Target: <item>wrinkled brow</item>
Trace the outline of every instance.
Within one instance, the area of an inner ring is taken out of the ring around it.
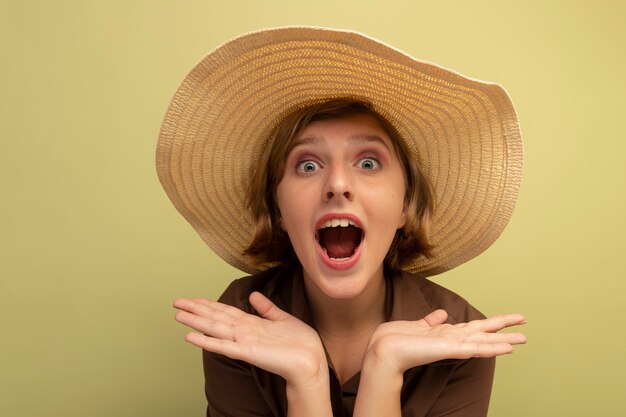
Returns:
[[[381,144],[390,151],[392,150],[388,146],[381,137],[377,135],[363,134],[352,134],[348,139],[350,144],[357,145],[359,144],[372,143],[372,142]]]
[[[391,151],[388,146],[381,137],[377,135],[363,134],[357,134],[359,133],[348,136],[348,143],[351,145],[359,145],[369,143],[377,143],[381,144],[390,151]],[[319,145],[325,142],[325,138],[320,136],[306,136],[301,138],[295,143],[293,147],[301,146],[306,145]]]

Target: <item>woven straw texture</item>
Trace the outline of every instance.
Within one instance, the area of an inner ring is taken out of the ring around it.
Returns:
[[[394,125],[432,183],[436,200],[432,232],[435,249],[432,257],[418,259],[408,270],[429,276],[448,270],[480,254],[498,238],[512,214],[521,179],[523,158],[520,131],[514,108],[506,92],[499,85],[466,78],[455,72],[411,57],[378,41],[354,32],[304,27],[290,27],[265,30],[244,35],[227,42],[207,55],[182,82],[171,103],[161,127],[156,159],[159,178],[171,201],[215,253],[238,269],[251,273],[257,271],[241,253],[251,240],[252,222],[243,205],[247,185],[272,130],[280,119],[293,108],[332,98],[351,97],[367,101]]]

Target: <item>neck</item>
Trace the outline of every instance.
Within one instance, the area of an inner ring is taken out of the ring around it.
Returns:
[[[378,325],[385,321],[385,310],[386,284],[382,267],[377,274],[369,280],[365,289],[355,297],[344,299],[331,298],[324,293],[305,276],[305,285],[309,303],[314,321],[318,331],[323,336],[338,339],[353,338],[365,334],[369,336]]]

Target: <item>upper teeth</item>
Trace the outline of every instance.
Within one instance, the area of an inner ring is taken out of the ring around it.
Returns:
[[[332,227],[346,227],[351,226],[358,227],[353,221],[348,219],[343,218],[341,219],[335,219],[327,220],[321,227],[322,229]]]

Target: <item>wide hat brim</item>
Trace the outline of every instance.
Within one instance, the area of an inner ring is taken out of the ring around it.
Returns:
[[[262,30],[232,39],[211,52],[195,66],[179,87],[164,118],[157,146],[156,162],[159,179],[172,202],[216,254],[238,269],[252,274],[269,266],[255,267],[242,253],[251,241],[252,221],[244,206],[245,194],[263,149],[267,146],[271,131],[284,116],[295,108],[334,98],[352,98],[367,101],[397,129],[433,186],[435,201],[431,240],[435,247],[432,256],[419,258],[406,269],[429,276],[451,269],[480,254],[498,238],[512,214],[521,181],[523,159],[521,137],[516,113],[509,97],[501,86],[468,78],[448,69],[413,58],[376,40],[355,32],[311,27],[287,27]]]

